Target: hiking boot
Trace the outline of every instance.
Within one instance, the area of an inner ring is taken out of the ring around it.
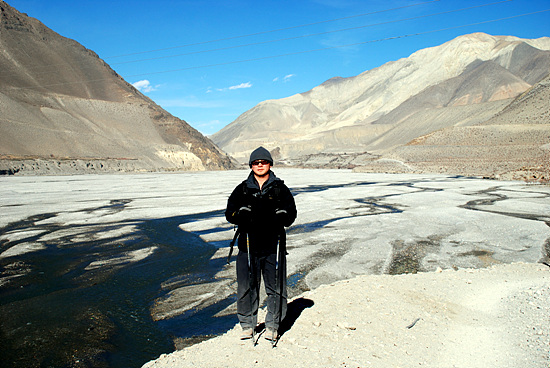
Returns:
[[[248,329],[243,329],[243,331],[241,333],[240,338],[241,340],[245,340],[253,338],[253,329],[251,328],[246,328]]]
[[[265,333],[265,339],[270,341],[274,341],[277,340],[278,336],[278,334],[277,330],[270,329],[268,328]]]

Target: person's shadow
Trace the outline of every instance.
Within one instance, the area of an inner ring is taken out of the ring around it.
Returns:
[[[304,310],[313,306],[314,304],[313,300],[301,297],[290,302],[287,307],[287,312],[285,318],[282,320],[278,330],[279,338],[292,328],[292,327],[303,311]],[[258,326],[258,330],[263,332],[265,328],[265,324],[263,323]]]

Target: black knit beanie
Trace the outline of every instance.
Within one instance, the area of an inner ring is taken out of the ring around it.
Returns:
[[[273,160],[271,155],[269,151],[263,147],[259,147],[253,151],[250,156],[249,163],[250,167],[251,166],[253,161],[260,160],[264,160],[269,161],[273,166]]]

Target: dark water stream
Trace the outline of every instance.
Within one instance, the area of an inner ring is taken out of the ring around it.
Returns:
[[[139,367],[146,362],[174,349],[173,337],[188,338],[198,335],[220,334],[236,323],[233,317],[217,318],[211,317],[232,302],[228,300],[201,311],[197,311],[178,318],[160,323],[152,320],[150,313],[151,303],[162,294],[161,284],[170,278],[188,275],[191,280],[210,278],[217,271],[208,269],[207,263],[217,249],[196,236],[180,230],[177,225],[199,218],[220,215],[216,212],[198,215],[87,226],[74,226],[52,222],[56,213],[37,215],[9,225],[0,230],[2,234],[15,231],[32,230],[34,235],[12,242],[4,241],[0,246],[1,251],[23,243],[38,244],[44,249],[12,257],[0,259],[0,270],[5,281],[0,286],[0,335],[1,367]],[[96,236],[107,230],[112,231],[132,224],[136,230],[130,235],[103,238]],[[126,255],[149,251],[152,247],[156,250],[136,263]],[[120,210],[125,201],[115,201],[111,203],[113,211]],[[97,267],[89,267],[99,260],[106,262]],[[65,236],[61,232],[70,229]]]

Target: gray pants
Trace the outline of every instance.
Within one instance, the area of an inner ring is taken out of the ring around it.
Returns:
[[[276,254],[264,256],[255,256],[251,254],[250,260],[251,264],[250,271],[248,264],[248,253],[239,251],[237,258],[237,280],[238,284],[237,297],[237,312],[239,321],[243,329],[254,328],[257,326],[257,318],[259,303],[260,286],[261,278],[263,279],[267,296],[266,303],[267,309],[267,313],[265,322],[266,328],[278,330],[279,326],[279,321],[283,320],[286,314],[287,306],[286,273],[286,257],[283,251],[280,257],[278,267],[276,267]],[[279,311],[281,311],[281,316],[279,320]]]

